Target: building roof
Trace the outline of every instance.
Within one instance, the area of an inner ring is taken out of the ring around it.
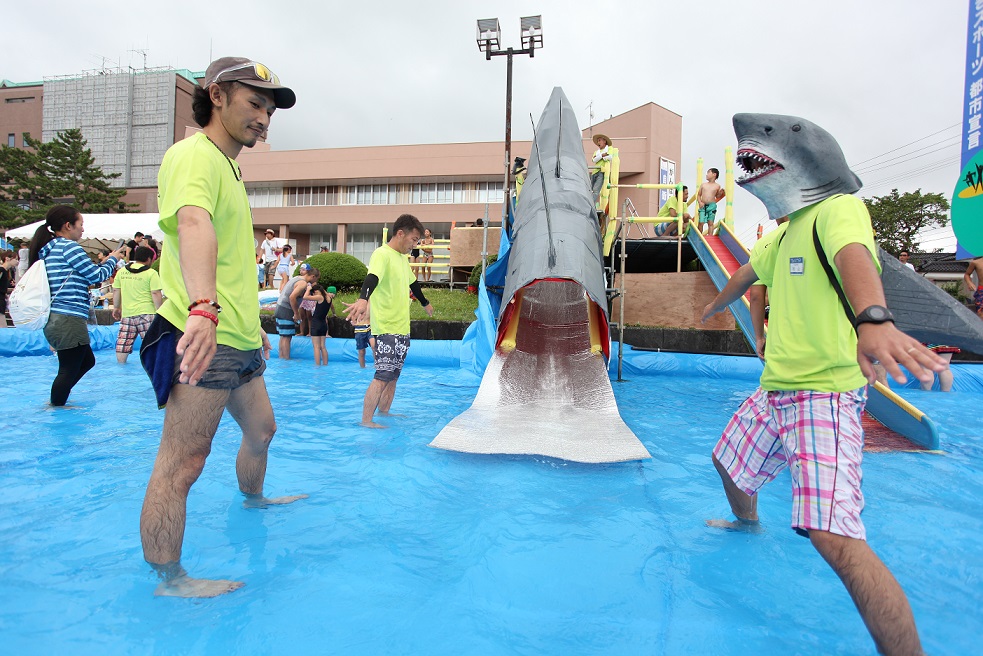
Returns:
[[[963,262],[955,260],[955,253],[936,252],[934,253],[918,253],[912,252],[910,255],[910,261],[915,267],[917,272],[924,274],[929,273],[956,273],[961,274],[965,272],[966,266]]]

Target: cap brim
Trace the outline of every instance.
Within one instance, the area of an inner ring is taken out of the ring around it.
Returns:
[[[295,105],[296,99],[295,93],[289,88],[264,81],[248,79],[249,80],[234,80],[240,83],[251,87],[269,90],[273,92],[274,98],[274,103],[277,109],[288,109]]]

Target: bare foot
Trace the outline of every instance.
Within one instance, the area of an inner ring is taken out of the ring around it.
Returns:
[[[227,580],[219,580],[197,579],[182,575],[160,583],[155,592],[155,596],[167,596],[189,598],[210,598],[234,591],[244,586],[243,582]]]
[[[371,421],[363,421],[359,424],[364,427],[376,429],[384,429],[388,427]]]
[[[705,522],[708,527],[721,529],[731,531],[737,531],[755,534],[763,531],[759,520],[747,520],[738,518],[737,520],[710,519]]]
[[[260,495],[248,495],[243,504],[244,508],[264,508],[273,505],[285,505],[301,499],[309,498],[307,494],[285,496],[273,498],[267,498]]]

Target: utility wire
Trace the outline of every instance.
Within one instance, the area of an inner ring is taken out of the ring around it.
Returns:
[[[919,142],[946,131],[960,126],[962,122],[960,122],[938,131],[925,136],[903,145],[871,158],[849,165],[852,168],[879,158],[891,153]]]

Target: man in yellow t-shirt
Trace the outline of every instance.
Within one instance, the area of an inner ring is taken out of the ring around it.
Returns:
[[[362,426],[374,428],[385,428],[372,420],[377,409],[380,415],[388,415],[394,398],[396,386],[410,343],[410,291],[431,317],[434,310],[423,294],[422,289],[411,269],[406,257],[418,242],[424,230],[423,224],[414,216],[405,213],[395,220],[389,242],[375,250],[370,259],[368,270],[359,299],[344,310],[353,325],[362,324],[368,317],[375,342],[373,353],[376,372],[363,401]],[[371,317],[367,316],[371,296]]]
[[[242,587],[241,581],[192,579],[180,564],[188,491],[201,472],[220,420],[226,408],[242,430],[242,443],[236,463],[237,482],[249,508],[288,503],[306,495],[268,499],[263,494],[269,444],[276,429],[273,411],[262,375],[271,345],[259,321],[252,219],[241,172],[235,161],[243,146],[252,147],[267,130],[274,110],[293,107],[296,95],[263,65],[248,59],[226,57],[211,63],[193,97],[193,115],[203,131],[173,145],[165,154],[158,175],[160,226],[166,236],[159,270],[166,299],[144,340],[140,355],[161,405],[166,405],[162,438],[144,501],[140,525],[144,556],[162,580],[155,594],[188,597],[212,597]]]
[[[133,252],[130,264],[118,271],[113,282],[113,318],[120,321],[120,325],[116,347],[117,361],[122,364],[126,363],[136,338],[145,336],[163,300],[161,291],[162,287],[159,275],[151,266],[154,258],[153,250],[145,246],[138,246]]]
[[[679,202],[676,195],[671,195],[666,202],[660,209],[656,217],[674,220],[653,224],[653,229],[656,237],[673,237],[679,234],[678,230]],[[682,190],[683,224],[683,231],[691,218],[690,214],[686,213],[685,209],[688,198],[688,187],[683,185]]]
[[[786,227],[769,246],[758,249],[705,310],[704,321],[736,300],[758,279],[770,289],[771,309],[764,367],[759,389],[740,406],[713,450],[713,463],[721,478],[731,508],[739,521],[711,520],[709,526],[749,529],[758,526],[757,491],[785,468],[790,468],[793,492],[793,529],[807,538],[843,580],[881,651],[895,654],[897,644],[917,644],[917,634],[908,601],[893,576],[867,545],[860,515],[864,505],[861,483],[863,432],[860,420],[866,401],[866,384],[874,382],[873,360],[879,360],[898,382],[905,382],[899,363],[922,381],[945,367],[944,362],[915,340],[896,329],[885,304],[869,215],[861,199],[848,195],[836,195],[791,213]],[[815,241],[816,237],[852,308],[862,308],[852,325],[825,271]]]

